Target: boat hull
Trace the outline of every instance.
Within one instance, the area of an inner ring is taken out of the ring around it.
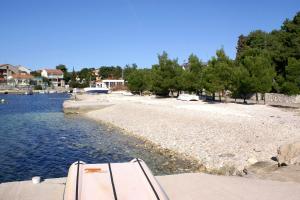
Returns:
[[[109,90],[107,89],[92,88],[84,88],[84,91],[87,93],[98,93],[107,94]]]
[[[163,189],[157,181],[143,160],[139,159],[134,159],[134,160],[124,163],[87,164],[81,161],[78,161],[72,164],[69,170],[64,196],[64,200],[96,200],[100,199],[105,200],[121,199],[140,200],[169,200]]]

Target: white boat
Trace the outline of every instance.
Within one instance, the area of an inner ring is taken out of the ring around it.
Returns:
[[[199,100],[199,96],[198,96],[194,94],[180,94],[177,99],[177,100],[188,101],[198,101]]]
[[[109,90],[106,85],[107,84],[105,84],[101,82],[97,82],[95,87],[90,87],[84,88],[84,91],[88,93],[103,93],[107,94],[109,91]]]
[[[72,164],[69,171],[65,188],[64,200],[114,200],[118,199],[139,200],[168,200],[168,197],[151,172],[143,160],[139,159],[133,159],[132,161],[124,163],[87,164],[81,161],[78,161]]]
[[[27,95],[33,95],[33,91],[31,90],[27,90],[27,92],[26,90],[24,94]]]

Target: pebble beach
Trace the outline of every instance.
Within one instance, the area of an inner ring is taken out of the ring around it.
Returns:
[[[197,160],[209,171],[224,169],[231,169],[235,173],[240,173],[250,165],[260,161],[271,161],[272,157],[276,156],[277,149],[280,145],[292,142],[296,140],[300,140],[300,113],[299,109],[293,109],[272,107],[267,105],[249,105],[230,103],[212,103],[201,101],[181,101],[174,98],[158,98],[151,96],[125,96],[120,94],[98,95],[91,95],[83,94],[76,96],[77,101],[71,100],[65,101],[64,108],[66,113],[74,108],[77,108],[71,112],[79,113],[82,111],[83,115],[94,120],[110,124],[122,129],[127,133],[152,142],[162,148],[171,150]]]

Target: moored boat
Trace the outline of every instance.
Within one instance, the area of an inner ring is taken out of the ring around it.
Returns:
[[[33,91],[31,90],[27,90],[27,92],[26,90],[24,94],[27,95],[33,95]]]
[[[97,82],[95,87],[90,87],[84,88],[84,91],[87,93],[103,93],[107,94],[109,91],[109,90],[104,83],[100,82]]]
[[[72,164],[69,170],[65,189],[64,200],[94,200],[98,199],[107,200],[125,199],[136,200],[155,200],[153,199],[167,200],[168,198],[166,194],[153,175],[143,160],[139,159],[133,159],[132,161],[124,163],[89,164],[79,161]]]

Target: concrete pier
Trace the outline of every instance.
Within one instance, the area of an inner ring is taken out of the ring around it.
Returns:
[[[220,176],[198,173],[188,173],[190,174],[185,174],[162,176],[156,176],[157,179],[168,195],[171,200],[200,200],[198,199],[213,200],[229,199],[236,200],[251,200],[255,199],[266,200],[280,200],[284,199],[293,200],[299,199],[300,195],[300,184],[293,182],[284,182],[247,178],[228,176]],[[59,178],[55,179],[47,179],[39,184],[34,184],[30,181],[14,182],[4,183],[0,184],[0,200],[62,200],[63,196],[66,178]]]

